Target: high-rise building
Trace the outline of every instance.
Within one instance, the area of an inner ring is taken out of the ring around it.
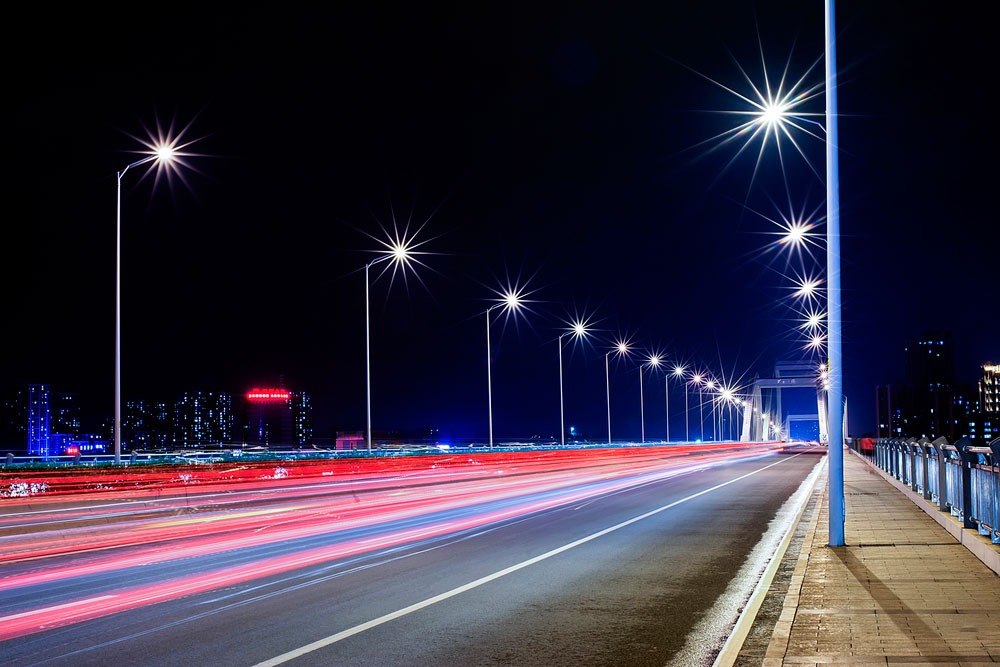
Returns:
[[[231,394],[224,392],[187,391],[183,393],[176,403],[174,432],[175,444],[181,447],[198,447],[206,445],[217,445],[233,440],[234,419]]]
[[[954,352],[950,333],[931,332],[907,343],[905,349],[905,367],[906,383],[876,386],[876,405],[877,437],[934,438],[945,436],[951,443],[963,437],[978,441],[996,436],[998,419],[989,415],[996,412],[999,368],[988,362],[982,366],[982,377],[978,386],[955,383]]]
[[[24,388],[12,389],[0,399],[0,449],[8,453],[25,453],[27,449],[28,401],[28,393]]]
[[[82,425],[81,421],[82,411],[78,395],[73,393],[59,392],[52,392],[50,396],[51,400],[51,410],[50,415],[52,432],[57,433],[78,436],[82,431]]]
[[[930,388],[953,385],[955,376],[954,359],[954,348],[950,332],[941,333],[931,331],[917,339],[909,341],[905,347],[905,364],[906,382],[918,389],[922,387]]]
[[[927,437],[932,439],[943,435],[950,440],[956,439],[956,425],[961,423],[961,416],[955,414],[954,349],[951,334],[932,331],[917,339],[909,341],[905,347],[905,373],[908,390],[907,400],[900,406],[905,414],[906,421],[902,435],[910,437]]]
[[[299,447],[312,445],[313,436],[312,423],[312,400],[306,392],[292,392],[282,387],[278,388],[255,388],[245,393],[245,400],[243,440],[244,444],[274,447],[285,446]]]
[[[984,446],[1000,437],[1000,414],[997,403],[998,377],[1000,373],[1000,367],[989,362],[981,365],[981,376],[977,387],[970,391],[970,409],[961,423],[962,429],[962,436],[968,438],[975,444]]]
[[[51,395],[48,385],[40,384],[31,384],[28,389],[28,456],[36,456],[47,457],[56,452],[50,452],[51,417],[50,406]]]
[[[313,419],[313,407],[311,396],[305,391],[291,392],[293,419],[293,433],[295,444],[301,447],[311,446],[314,442]]]
[[[982,374],[979,383],[980,404],[982,411],[987,414],[994,414],[1000,413],[1000,364],[994,364],[991,362],[986,362],[981,367]]]
[[[156,450],[172,447],[174,443],[174,411],[173,406],[163,401],[134,400],[125,402],[122,418],[121,440],[123,450]]]

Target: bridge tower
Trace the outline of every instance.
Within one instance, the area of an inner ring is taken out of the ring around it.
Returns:
[[[758,441],[770,439],[776,436],[777,427],[786,438],[788,434],[790,422],[809,419],[818,421],[821,441],[826,441],[828,437],[826,394],[823,383],[818,377],[817,366],[814,362],[779,361],[775,365],[774,378],[756,378],[754,384],[750,401],[745,404],[741,441]],[[816,414],[796,415],[785,415],[782,409],[782,390],[808,388],[816,390],[817,404]]]

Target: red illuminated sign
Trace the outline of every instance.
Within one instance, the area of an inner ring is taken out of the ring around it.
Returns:
[[[290,394],[287,390],[273,389],[259,389],[255,388],[247,393],[246,398],[251,401],[286,401],[290,398]]]

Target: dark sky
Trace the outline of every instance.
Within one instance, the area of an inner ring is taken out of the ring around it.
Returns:
[[[5,348],[0,368],[5,388],[40,382],[80,395],[100,417],[113,412],[116,172],[135,160],[148,131],[172,127],[190,141],[183,178],[155,183],[138,168],[122,178],[122,365],[124,398],[168,399],[188,389],[234,391],[280,383],[313,394],[318,436],[365,427],[365,264],[379,256],[385,230],[416,231],[424,264],[404,282],[371,270],[372,417],[374,429],[436,427],[447,437],[487,436],[486,309],[506,282],[528,283],[531,313],[491,325],[493,416],[496,438],[559,434],[559,335],[573,316],[590,318],[596,332],[586,345],[563,345],[565,423],[597,438],[607,435],[605,354],[617,336],[737,383],[771,375],[776,360],[821,358],[805,349],[789,301],[795,272],[825,273],[823,2],[696,3],[339,3],[339,8],[143,14],[38,16],[16,27],[24,39],[5,43],[8,154],[3,273]],[[990,111],[996,72],[993,2],[838,2],[838,53],[844,378],[852,436],[874,430],[874,386],[902,380],[904,343],[933,329],[952,332],[958,382],[975,382],[982,361],[1000,361],[996,291],[995,141]],[[757,165],[760,143],[710,141],[747,117],[717,112],[747,110],[753,83],[763,89],[762,56],[773,89],[803,79],[801,90],[820,91],[795,110],[814,120],[777,151],[772,143]],[[636,360],[612,365],[611,391],[615,437],[640,436]],[[775,241],[776,219],[791,213],[819,216],[814,257],[791,263],[766,250]],[[663,437],[663,375],[643,380],[647,437]],[[673,437],[681,435],[683,394],[676,385],[670,397]]]

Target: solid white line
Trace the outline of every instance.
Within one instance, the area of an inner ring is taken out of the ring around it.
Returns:
[[[257,664],[253,667],[273,667],[333,644],[342,640],[478,587],[514,572],[562,553],[576,547],[691,500],[744,479],[791,459],[784,459],[693,494],[582,538],[448,591],[347,629]]]

